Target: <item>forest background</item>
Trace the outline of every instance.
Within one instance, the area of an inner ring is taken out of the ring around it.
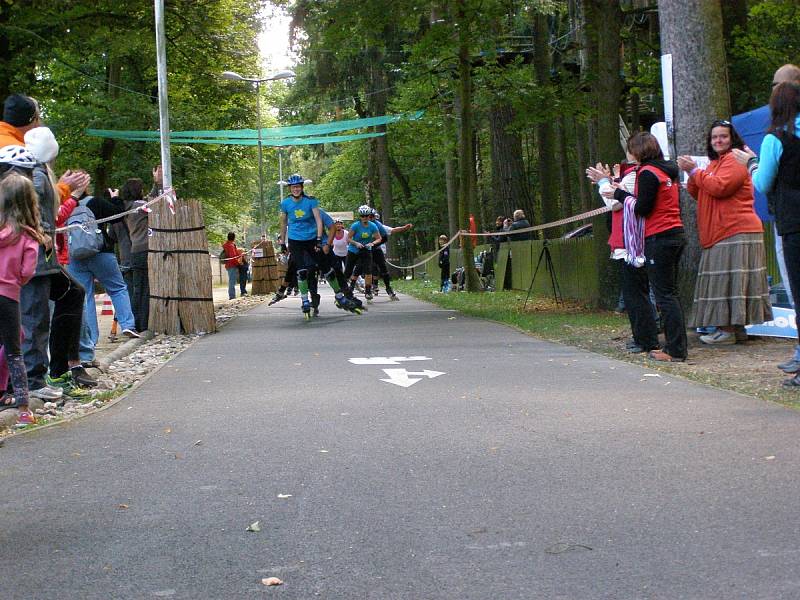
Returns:
[[[261,61],[256,41],[270,9],[278,8],[291,14],[295,80],[260,86],[263,127],[315,123],[425,109],[422,120],[389,125],[387,136],[360,141],[283,149],[284,174],[298,171],[315,182],[310,190],[328,210],[351,210],[365,202],[380,209],[387,223],[414,222],[413,235],[396,241],[389,254],[406,260],[432,248],[437,235],[464,228],[471,213],[481,230],[493,230],[495,218],[523,208],[531,223],[551,221],[600,206],[582,172],[589,163],[621,161],[620,122],[632,133],[664,119],[659,57],[665,52],[676,52],[676,110],[684,120],[677,140],[679,153],[702,154],[709,122],[761,106],[768,101],[772,73],[781,63],[800,62],[800,5],[794,0],[434,0],[165,0],[171,125],[174,131],[254,128],[256,99],[251,84],[221,80],[222,70],[265,77],[271,68]],[[0,5],[0,96],[19,91],[36,97],[62,148],[56,169],[83,168],[92,173],[96,190],[119,186],[130,176],[148,180],[159,155],[158,144],[86,137],[85,129],[158,130],[158,116],[153,5],[152,0],[5,0]],[[213,247],[228,230],[258,236],[258,165],[255,147],[174,145],[172,179],[180,197],[201,199]],[[274,234],[279,200],[277,149],[265,148],[264,169],[268,221]],[[601,222],[595,233],[599,260],[607,258]],[[691,205],[686,203],[687,225],[692,228]],[[556,238],[564,231],[552,228],[545,234]]]

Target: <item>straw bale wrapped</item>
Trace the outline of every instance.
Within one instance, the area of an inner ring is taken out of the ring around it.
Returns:
[[[148,265],[150,281],[150,329],[159,333],[175,334],[190,333],[210,333],[216,330],[212,288],[212,274],[208,254],[208,246],[204,224],[201,203],[195,200],[176,200],[175,205],[176,214],[172,214],[166,202],[155,203],[148,219],[152,234],[149,240],[149,252]]]

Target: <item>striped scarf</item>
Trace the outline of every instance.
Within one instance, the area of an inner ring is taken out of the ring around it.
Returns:
[[[639,268],[645,265],[644,246],[644,219],[635,215],[634,211],[636,204],[636,199],[632,196],[627,196],[624,201],[623,216],[624,227],[623,225],[624,243],[627,254],[625,259],[626,263],[636,268]]]

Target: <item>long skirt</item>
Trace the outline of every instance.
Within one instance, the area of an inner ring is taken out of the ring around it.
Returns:
[[[715,326],[719,327],[757,324],[773,319],[767,279],[765,250],[762,233],[742,233],[723,240],[711,247],[702,250],[694,295],[693,314],[688,327]]]

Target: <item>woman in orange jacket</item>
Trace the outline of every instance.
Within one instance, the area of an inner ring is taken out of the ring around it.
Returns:
[[[697,201],[697,226],[702,249],[695,290],[693,315],[689,327],[716,326],[717,332],[699,338],[706,344],[720,345],[733,344],[746,338],[745,325],[764,322],[773,319],[766,274],[766,260],[763,239],[763,226],[754,209],[753,184],[746,168],[738,162],[730,150],[744,147],[744,142],[729,121],[721,120],[713,122],[707,137],[707,150],[710,164],[702,170],[690,156],[678,157],[679,167],[689,174],[688,191]]]

